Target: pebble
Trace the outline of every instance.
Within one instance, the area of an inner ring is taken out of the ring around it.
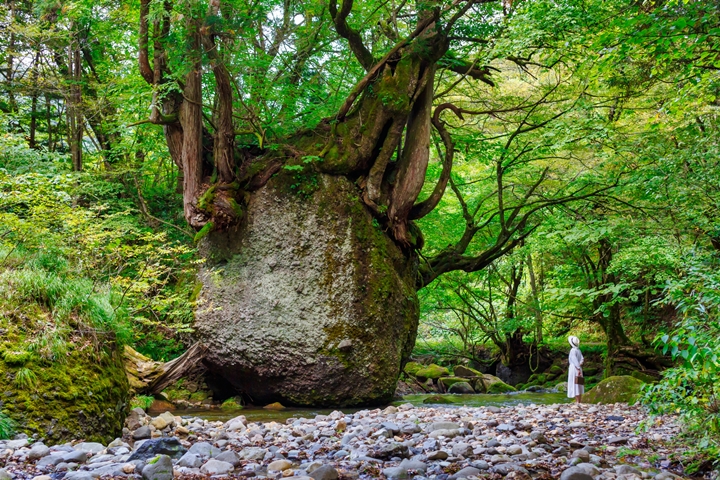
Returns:
[[[189,417],[176,417],[168,412],[152,418],[136,408],[128,418],[124,437],[113,441],[107,447],[94,442],[48,446],[23,438],[0,442],[1,480],[27,480],[48,475],[52,480],[64,474],[66,480],[89,480],[98,476],[113,477],[136,476],[141,472],[145,480],[169,480],[174,473],[190,478],[221,476],[331,480],[342,478],[365,480],[383,475],[390,479],[443,480],[482,477],[528,480],[536,477],[566,480],[635,480],[656,476],[656,480],[669,480],[677,478],[668,472],[657,474],[650,464],[619,465],[615,453],[619,445],[626,444],[635,450],[651,443],[661,445],[678,431],[671,418],[653,425],[648,432],[636,433],[633,428],[645,417],[641,409],[622,404],[593,406],[565,404],[557,405],[520,405],[512,407],[405,406],[346,413],[338,412],[309,418],[290,418],[285,422],[248,423],[243,415],[222,423]]]

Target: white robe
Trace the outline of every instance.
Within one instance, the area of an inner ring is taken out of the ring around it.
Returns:
[[[570,398],[575,398],[576,396],[584,394],[584,385],[578,385],[575,383],[575,379],[581,371],[581,366],[584,361],[581,351],[576,347],[572,347],[569,356],[569,366],[567,396]]]

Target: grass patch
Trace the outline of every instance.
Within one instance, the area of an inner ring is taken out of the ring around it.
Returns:
[[[16,386],[27,390],[30,389],[34,389],[37,385],[37,377],[34,372],[28,368],[21,368],[16,372],[14,381]]]
[[[147,411],[152,404],[154,400],[154,396],[141,395],[137,395],[130,400],[130,407],[134,409],[135,408],[140,408]]]
[[[5,413],[0,412],[0,440],[11,439],[15,434],[15,422],[9,417]]]

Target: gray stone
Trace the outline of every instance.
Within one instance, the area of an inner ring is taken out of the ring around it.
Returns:
[[[383,474],[389,479],[405,479],[409,476],[406,470],[400,467],[390,467],[383,469]]]
[[[445,430],[460,429],[461,426],[455,423],[451,422],[437,422],[429,425],[426,430],[429,432],[440,430]]]
[[[136,440],[148,439],[151,438],[151,431],[149,426],[145,425],[141,426],[134,431],[132,435],[133,439]]]
[[[530,438],[538,444],[546,444],[548,443],[546,437],[545,437],[543,432],[537,431],[532,431],[530,434]]]
[[[36,466],[40,467],[55,466],[62,462],[63,462],[63,457],[65,453],[56,452],[46,456],[42,458],[37,462]]]
[[[98,455],[91,458],[88,462],[89,465],[100,463],[113,461],[115,458],[115,456],[110,454],[106,454],[102,455]]]
[[[517,445],[512,445],[509,447],[507,447],[506,453],[509,455],[517,455],[522,454],[523,450],[521,446]]]
[[[507,432],[516,430],[516,426],[512,424],[504,423],[497,426],[496,429],[500,431],[507,431]]]
[[[112,463],[103,467],[93,470],[92,475],[102,477],[106,476],[117,477],[125,475],[123,468],[124,464],[120,463]]]
[[[214,457],[217,460],[222,461],[230,463],[236,468],[242,461],[236,452],[232,450],[227,450]]]
[[[418,472],[425,472],[427,469],[427,464],[421,461],[409,459],[405,459],[400,463],[399,468],[403,468],[407,471],[411,470]]]
[[[381,424],[383,428],[390,432],[394,435],[400,432],[400,427],[396,424],[393,422],[384,422]]]
[[[210,475],[222,475],[227,474],[233,471],[234,467],[231,463],[222,461],[215,459],[211,459],[200,468],[201,472]]]
[[[441,437],[452,438],[456,437],[462,434],[462,430],[458,429],[441,429],[432,431],[429,435],[430,438],[437,438]]]
[[[378,402],[392,397],[402,358],[409,352],[418,322],[414,259],[407,257],[396,243],[373,226],[373,218],[364,208],[353,182],[340,175],[313,173],[314,191],[307,198],[288,188],[294,174],[282,170],[262,187],[248,194],[242,227],[209,233],[200,244],[200,253],[208,259],[201,267],[199,276],[203,284],[200,301],[214,308],[197,308],[195,324],[197,339],[207,347],[203,361],[259,404],[269,403],[281,397],[306,405]],[[362,331],[362,341],[352,338],[351,355],[340,350],[344,338],[333,338],[332,332],[351,332]],[[267,381],[281,371],[282,382]],[[368,272],[361,281],[358,272]],[[380,368],[368,368],[368,365],[384,365]],[[380,285],[384,295],[377,294]]]
[[[75,445],[74,446],[75,449],[89,453],[94,455],[105,450],[105,446],[99,443],[93,442],[82,442]]]
[[[185,454],[178,460],[177,465],[179,466],[193,468],[199,468],[203,463],[201,459],[196,455],[189,452]]]
[[[86,452],[77,450],[79,451],[75,451],[66,453],[62,456],[62,460],[66,462],[70,462],[83,463],[87,460],[88,456]]]
[[[243,460],[263,460],[268,450],[262,448],[254,447],[246,448],[239,452],[239,457]]]
[[[590,458],[590,454],[587,450],[583,449],[578,449],[573,452],[571,456],[573,458],[578,458],[582,460],[582,462],[589,462]]]
[[[420,427],[416,424],[405,424],[400,427],[400,429],[401,433],[405,434],[409,434],[420,433],[421,431]]]
[[[142,476],[143,480],[173,480],[173,466],[171,458],[167,455],[159,455],[158,457],[151,459],[151,463],[146,464],[142,471]]]
[[[428,460],[444,460],[448,458],[449,456],[447,452],[441,450],[437,451],[429,452],[427,455]]]
[[[482,470],[472,467],[465,467],[457,472],[453,475],[449,477],[450,480],[454,480],[471,476],[476,476],[480,474]]]
[[[460,443],[453,446],[452,451],[453,456],[459,456],[468,457],[473,454],[473,448],[469,444],[465,443]]]
[[[642,475],[641,471],[635,468],[628,465],[616,465],[614,468],[617,474],[627,474]]]
[[[63,478],[63,480],[94,480],[95,477],[89,472],[85,471],[73,471],[67,473]],[[165,480],[163,479],[154,479],[157,480]]]
[[[600,470],[594,465],[590,463],[580,463],[576,465],[576,467],[581,470],[585,473],[593,477],[600,474]]]
[[[483,460],[478,460],[480,461],[473,462],[472,465],[473,467],[478,469],[481,470],[487,470],[490,468],[490,464],[487,462]]]
[[[589,475],[584,471],[576,466],[575,467],[571,467],[565,470],[561,475],[560,480],[593,480],[593,477]]]
[[[381,446],[381,447],[370,452],[369,456],[379,459],[389,459],[395,457],[405,458],[409,456],[409,451],[406,445],[395,442],[389,444]]]
[[[628,442],[628,438],[623,436],[610,436],[606,441],[607,443],[612,445],[615,444],[625,444]]]
[[[511,462],[506,462],[508,463],[503,463],[490,467],[491,472],[499,474],[503,476],[507,476],[511,472],[520,472],[525,474],[529,474],[527,470],[521,466]]]
[[[132,454],[128,459],[128,461],[140,460],[146,461],[159,455],[166,455],[176,459],[182,457],[187,451],[180,443],[178,439],[174,437],[166,437],[146,441],[136,450]]]
[[[308,475],[315,480],[337,480],[339,477],[338,472],[332,466],[328,465],[324,465],[314,470]]]
[[[14,450],[17,449],[27,446],[29,442],[26,438],[15,440],[10,440],[6,441],[6,448]]]
[[[207,458],[215,457],[221,453],[221,450],[211,444],[207,442],[199,442],[194,444],[189,448],[188,452]]]
[[[653,478],[656,480],[672,480],[678,479],[682,478],[669,472],[661,472]]]
[[[50,451],[50,448],[42,444],[34,444],[28,453],[28,460],[34,461],[49,455]]]
[[[0,468],[0,480],[12,480],[12,476],[3,468]]]

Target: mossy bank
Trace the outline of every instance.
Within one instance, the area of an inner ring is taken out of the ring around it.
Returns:
[[[128,391],[127,379],[117,353],[109,349],[96,350],[92,347],[70,353],[62,362],[44,363],[33,359],[26,363],[19,363],[11,350],[6,350],[5,354],[12,362],[0,361],[0,379],[3,385],[0,389],[0,409],[14,420],[18,431],[51,442],[58,442],[72,438],[79,438],[107,443],[121,434],[122,424],[125,414]]]

